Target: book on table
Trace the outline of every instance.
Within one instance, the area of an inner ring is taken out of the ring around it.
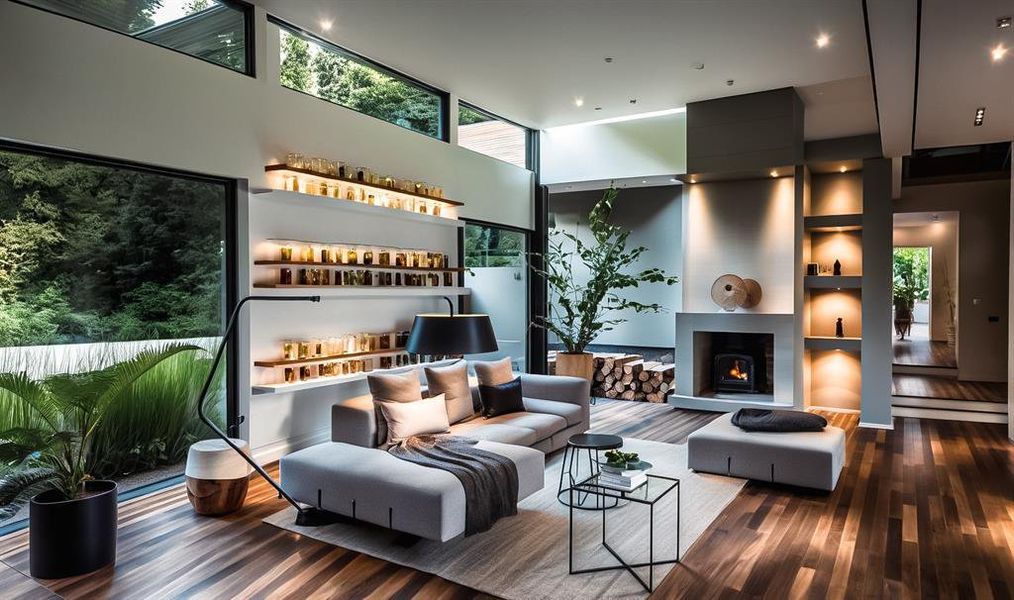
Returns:
[[[647,475],[643,472],[638,472],[634,475],[630,477],[626,477],[616,474],[602,472],[598,477],[598,484],[604,487],[628,491],[636,488],[643,484],[647,481]]]

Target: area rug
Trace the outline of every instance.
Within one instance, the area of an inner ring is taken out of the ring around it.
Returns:
[[[563,452],[558,452],[547,459],[544,489],[519,503],[519,515],[501,520],[488,532],[443,543],[423,539],[408,547],[396,543],[398,533],[368,524],[339,524],[316,528],[295,526],[293,509],[283,510],[265,519],[266,523],[338,546],[427,572],[486,593],[513,600],[547,599],[642,598],[647,594],[628,572],[619,570],[579,575],[568,575],[568,508],[556,500]],[[626,438],[623,450],[637,452],[654,466],[652,473],[680,479],[680,557],[742,489],[746,480],[691,472],[687,467],[686,446]],[[607,511],[607,541],[629,562],[642,562],[648,559],[649,527],[649,507],[632,503]],[[574,567],[579,569],[616,564],[615,559],[602,546],[602,513],[575,510],[574,543]],[[676,532],[675,495],[673,491],[655,505],[654,551],[656,560],[675,558]],[[656,586],[675,565],[664,565],[653,569]],[[647,582],[648,568],[637,569]]]

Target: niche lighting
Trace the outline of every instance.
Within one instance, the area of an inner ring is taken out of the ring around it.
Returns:
[[[770,172],[770,176],[773,178],[779,177],[777,171],[773,170]]]
[[[848,168],[844,165],[839,168],[840,173],[846,173],[848,169],[846,169]]]
[[[333,25],[333,21],[329,19],[321,19],[319,23],[320,27],[322,31],[330,31]]]
[[[576,97],[574,100],[574,105],[579,108],[583,106],[585,100],[581,97]]]
[[[825,33],[821,33],[815,40],[816,46],[821,49],[826,48],[829,44],[830,40],[830,36]]]
[[[1003,60],[1009,49],[1002,44],[997,44],[991,51],[991,55],[993,63],[998,62]]]

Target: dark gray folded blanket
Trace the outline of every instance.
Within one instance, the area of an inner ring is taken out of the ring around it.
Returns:
[[[800,411],[759,409],[744,408],[739,410],[732,416],[732,423],[746,431],[785,432],[804,432],[821,431],[827,424],[826,419],[819,415]]]
[[[486,531],[501,517],[516,515],[519,486],[517,468],[513,461],[506,457],[475,447],[476,440],[468,438],[446,435],[415,436],[389,448],[388,452],[397,458],[428,467],[444,470],[458,478],[464,488],[466,521],[465,536]]]

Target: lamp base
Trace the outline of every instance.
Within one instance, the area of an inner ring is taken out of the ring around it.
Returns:
[[[295,524],[299,526],[312,527],[316,527],[339,523],[348,523],[353,521],[349,517],[312,507],[299,510],[297,514]]]

